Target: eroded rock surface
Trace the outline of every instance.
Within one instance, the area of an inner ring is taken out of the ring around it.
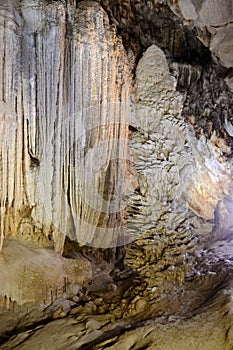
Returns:
[[[28,327],[35,322],[39,322],[49,318],[64,317],[69,313],[73,304],[72,299],[76,298],[83,285],[92,279],[92,275],[91,264],[83,258],[69,259],[64,258],[59,254],[54,253],[54,251],[42,248],[38,249],[32,246],[26,246],[17,240],[7,240],[4,245],[4,250],[0,257],[1,268],[0,279],[1,320],[2,320],[0,329],[1,339],[14,329],[20,329]]]
[[[0,174],[1,234],[6,236],[0,259],[0,297],[2,301],[0,312],[0,349],[157,349],[230,350],[233,346],[232,323],[232,209],[232,136],[232,54],[231,33],[232,1],[175,1],[164,0],[142,1],[24,1],[12,2],[0,2],[0,34],[3,46],[0,56],[0,134]]]

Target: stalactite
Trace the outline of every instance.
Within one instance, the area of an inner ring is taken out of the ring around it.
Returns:
[[[129,101],[130,83],[128,61],[120,40],[116,35],[114,27],[109,31],[108,17],[97,3],[80,3],[70,11],[63,4],[30,6],[25,1],[17,13],[11,6],[1,6],[1,19],[4,29],[1,33],[5,47],[1,54],[2,92],[6,95],[1,98],[15,110],[13,115],[8,108],[8,118],[17,117],[17,128],[2,147],[2,160],[1,229],[8,236],[17,237],[22,231],[22,238],[39,241],[38,232],[43,232],[40,240],[44,245],[52,229],[55,248],[61,252],[66,234],[82,244],[99,245],[110,244],[117,245],[117,238],[110,237],[114,230],[109,204],[114,202],[109,199],[103,202],[104,191],[111,191],[113,196],[120,191],[119,184],[125,170],[127,134],[128,128],[124,106]],[[101,232],[101,228],[110,225],[109,237],[97,237],[95,230]],[[92,169],[93,177],[87,181],[94,156],[97,169]],[[120,156],[122,160],[119,171],[114,162]],[[109,168],[110,172],[109,178],[104,178],[104,168]],[[98,189],[95,183],[95,176],[99,177]]]

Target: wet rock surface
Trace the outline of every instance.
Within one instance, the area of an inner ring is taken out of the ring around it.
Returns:
[[[232,226],[232,141],[233,133],[231,77],[232,73],[231,36],[232,1],[226,0],[220,6],[218,1],[125,1],[24,1],[12,2],[0,2],[1,39],[4,47],[0,59],[0,85],[1,89],[0,124],[1,253],[0,258],[0,349],[167,349],[203,349],[220,350],[233,348],[232,317]]]

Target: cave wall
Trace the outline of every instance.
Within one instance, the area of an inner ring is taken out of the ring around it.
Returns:
[[[108,202],[102,198],[107,190],[109,198],[120,190],[119,184],[124,174],[126,165],[125,146],[128,131],[127,118],[131,80],[129,73],[129,62],[120,39],[116,35],[116,29],[109,25],[108,16],[97,3],[82,3],[76,8],[69,1],[65,6],[61,1],[51,4],[27,1],[17,4],[13,2],[1,2],[1,34],[4,47],[1,53],[1,177],[1,232],[8,237],[14,237],[31,241],[40,245],[54,245],[56,250],[62,251],[66,234],[82,244],[105,245],[117,244],[118,228],[114,229],[114,222],[122,220],[115,218],[119,209],[108,208]],[[101,229],[109,223],[112,230],[108,242],[103,243],[103,233]],[[121,159],[120,167],[114,164],[117,158]],[[120,203],[112,202],[112,206],[120,206]],[[95,228],[99,225],[100,229],[95,233]],[[100,182],[95,189],[95,181]],[[96,168],[91,168],[94,163]]]
[[[230,68],[220,60],[216,66],[217,55],[210,45],[198,36],[204,22],[208,31],[211,23],[202,5],[199,15],[191,16],[192,6],[167,2],[127,3],[67,2],[66,6],[60,1],[52,4],[43,2],[1,3],[2,37],[4,44],[1,62],[2,92],[1,149],[1,231],[7,236],[33,241],[40,245],[54,246],[57,251],[62,251],[66,236],[84,245],[99,247],[114,247],[133,241],[137,236],[133,227],[142,235],[147,229],[146,222],[135,219],[135,215],[130,212],[135,200],[141,209],[139,216],[147,217],[148,227],[154,226],[160,215],[161,208],[168,203],[171,208],[182,199],[182,204],[204,220],[213,220],[218,202],[230,194],[231,174],[231,110],[232,94],[225,82]],[[137,159],[144,156],[148,158],[142,168],[156,167],[155,173],[149,175],[148,170],[137,170]],[[135,130],[140,130],[142,141],[134,141]],[[161,60],[162,51],[156,55],[153,51],[158,45],[166,55]],[[182,140],[174,154],[170,151],[178,141],[180,134]],[[216,22],[216,27],[228,21],[225,17]],[[140,59],[143,50],[150,50]],[[153,176],[159,179],[156,184],[152,180]],[[144,214],[143,201],[148,209]],[[157,214],[152,209],[156,202]],[[148,62],[145,55],[152,56]],[[170,138],[169,129],[174,131]],[[162,36],[160,26],[165,31]],[[154,70],[156,65],[162,69]]]
[[[2,247],[0,282],[1,314],[7,322],[2,322],[0,336],[2,342],[17,332],[2,348],[9,349],[18,345],[25,335],[25,350],[48,343],[48,333],[63,329],[62,336],[56,339],[58,348],[68,344],[70,348],[104,348],[108,341],[114,350],[124,345],[127,349],[150,348],[190,348],[191,344],[208,349],[230,349],[232,345],[232,265],[231,237],[232,227],[232,86],[231,25],[232,3],[226,0],[220,8],[216,1],[77,1],[28,1],[12,2],[0,2],[0,32],[3,49],[0,54],[0,185],[1,225]],[[205,334],[194,331],[199,326],[206,330]],[[80,335],[70,337],[70,329]],[[179,337],[186,330],[190,337]],[[43,322],[41,329],[37,327],[37,322]],[[68,258],[55,254],[53,249]],[[38,284],[43,286],[37,294]]]

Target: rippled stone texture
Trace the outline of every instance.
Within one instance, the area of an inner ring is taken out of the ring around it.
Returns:
[[[96,2],[83,2],[76,9],[72,2],[67,3],[68,8],[61,2],[49,3],[24,1],[21,5],[1,2],[2,39],[5,48],[1,54],[1,74],[3,114],[1,121],[3,126],[1,144],[1,186],[2,230],[7,236],[30,240],[40,245],[54,245],[57,251],[62,251],[66,235],[84,244],[95,246],[116,246],[119,234],[117,222],[121,220],[117,216],[116,209],[108,208],[108,200],[103,201],[104,196],[114,197],[117,191],[121,193],[120,182],[124,176],[126,159],[124,143],[126,143],[128,130],[124,104],[128,103],[131,80],[129,76],[128,59],[114,28],[110,29],[107,15]],[[109,226],[114,231],[110,237],[104,237],[105,229],[96,229]],[[117,158],[121,159],[120,166],[113,165]]]
[[[7,238],[2,247],[0,282],[1,349],[65,349],[179,349],[232,349],[232,331],[232,148],[233,131],[231,77],[232,73],[231,50],[231,26],[232,2],[202,1],[133,0],[67,1],[24,1],[17,3],[0,1],[0,32],[3,48],[0,54],[0,134],[0,163],[1,231]]]

